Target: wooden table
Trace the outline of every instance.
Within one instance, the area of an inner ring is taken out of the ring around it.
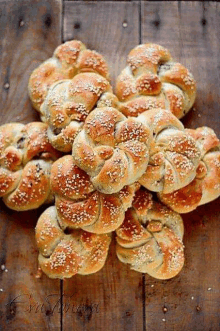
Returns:
[[[40,279],[35,278],[37,270],[37,252],[34,237],[34,227],[39,216],[45,208],[35,211],[18,213],[8,209],[1,203],[0,208],[0,243],[0,330],[65,330],[102,331],[145,330],[156,331],[165,330],[192,331],[220,330],[220,290],[219,281],[220,269],[219,265],[220,255],[220,216],[219,199],[209,204],[201,207],[194,212],[184,215],[185,227],[185,246],[186,262],[183,270],[176,278],[166,281],[159,281],[131,270],[116,259],[114,245],[112,245],[107,263],[101,271],[91,276],[76,276],[67,281],[51,280],[44,276]],[[219,87],[220,83],[219,65],[220,42],[219,38],[220,26],[220,4],[215,2],[205,3],[197,2],[103,1],[15,0],[0,1],[0,7],[1,97],[1,124],[13,121],[26,123],[40,118],[32,108],[27,93],[27,84],[30,73],[44,60],[52,55],[53,49],[63,41],[71,39],[80,39],[90,48],[95,49],[105,56],[110,66],[113,85],[117,75],[125,65],[127,52],[139,43],[154,42],[169,48],[173,56],[192,71],[198,83],[198,94],[194,109],[184,118],[184,125],[193,128],[204,125],[211,126],[220,137]]]

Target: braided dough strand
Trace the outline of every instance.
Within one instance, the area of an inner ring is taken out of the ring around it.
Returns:
[[[134,184],[129,186],[125,186],[121,191],[112,195],[104,194],[95,190],[95,188],[92,184],[88,175],[74,164],[73,159],[69,154],[59,159],[53,164],[51,172],[51,184],[52,190],[55,195],[55,203],[60,226],[64,229],[78,229],[80,228],[89,232],[100,234],[113,231],[120,226],[124,219],[125,211],[131,206],[135,191],[139,188],[140,184]]]
[[[116,230],[117,238],[116,254],[121,262],[130,264],[131,268],[139,272],[147,273],[151,276],[158,279],[168,279],[177,275],[183,267],[184,261],[184,247],[182,241],[184,229],[181,216],[164,206],[154,201],[151,194],[144,189],[140,189],[136,194],[133,203],[133,207],[129,209],[126,213],[125,219],[120,228]]]
[[[127,116],[135,116],[147,110],[154,108],[161,108],[170,110],[177,118],[182,118],[190,109],[195,101],[196,91],[196,83],[191,73],[181,64],[174,61],[166,48],[156,44],[143,44],[132,49],[127,58],[127,66],[118,77],[116,87],[116,94],[120,102],[119,108],[121,112]]]
[[[52,57],[47,60],[34,70],[30,77],[28,86],[29,94],[31,100],[34,108],[39,111],[41,106],[45,99],[49,89],[54,83],[64,79],[71,79],[79,73],[86,72],[93,72],[99,74],[109,80],[109,74],[107,65],[105,60],[100,54],[95,51],[92,51],[86,48],[86,47],[81,41],[73,40],[65,43],[61,45],[56,48]]]
[[[201,152],[201,159],[197,168],[196,178],[188,185],[185,187],[168,194],[159,193],[159,199],[167,205],[174,210],[181,213],[185,213],[191,211],[195,209],[200,205],[202,205],[214,200],[220,196],[220,142],[213,130],[207,127],[202,127],[195,130],[189,129],[185,130],[192,138],[196,140]]]
[[[26,125],[15,123],[6,124],[0,127],[0,197],[3,197],[3,201],[9,208],[20,211],[38,208],[41,205],[46,202],[51,201],[52,197],[50,187],[50,171],[53,161],[57,159],[60,155],[51,145],[49,142],[46,134],[47,130],[47,125],[39,122],[33,122]]]
[[[94,234],[81,230],[70,231],[67,235],[61,228],[57,217],[56,208],[53,206],[47,209],[40,217],[37,223],[35,231],[37,244],[39,251],[39,263],[41,268],[46,275],[51,278],[61,278],[59,279],[69,278],[78,273],[79,274],[85,275],[97,272],[103,267],[106,260],[109,247],[111,240],[111,236],[108,234]]]

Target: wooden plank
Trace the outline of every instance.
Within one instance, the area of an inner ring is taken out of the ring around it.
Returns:
[[[139,3],[106,1],[104,2],[64,1],[64,41],[74,39],[79,39],[86,44],[87,48],[94,49],[104,55],[109,65],[113,85],[118,74],[126,66],[126,58],[129,51],[139,43]]]
[[[0,219],[1,223],[0,232],[0,308],[0,330],[60,330],[60,280],[51,280],[44,276],[40,279],[36,279],[37,267],[37,253],[34,235],[34,227],[39,216],[45,208],[45,206],[36,211],[18,213],[8,209],[0,202]],[[0,3],[0,23],[1,31],[0,38],[1,52],[0,69],[0,84],[2,88],[1,97],[1,124],[11,121],[27,122],[38,119],[38,115],[32,108],[28,98],[27,85],[30,73],[38,64],[51,55],[54,49],[61,41],[61,1],[52,0],[46,1],[26,1],[6,1]]]
[[[191,213],[184,215],[185,227],[185,233],[184,240],[186,248],[186,262],[183,271],[174,279],[161,282],[146,277],[146,329],[151,331],[158,330],[193,330],[197,331],[208,330],[219,330],[220,284],[219,280],[220,270],[219,262],[220,254],[219,247],[220,221],[219,199],[202,207]],[[212,127],[220,138],[219,93],[219,40],[219,21],[220,7],[219,3],[179,2],[143,2],[142,7],[142,42],[152,42],[160,44],[168,48],[175,59],[187,66],[193,72],[198,84],[198,93],[194,109],[183,120],[185,126],[193,128],[205,125]]]
[[[24,0],[20,1],[12,0],[1,2],[1,10],[0,25],[1,39],[0,84],[2,91],[0,98],[1,108],[1,123],[16,121],[27,122],[40,119],[38,115],[32,108],[28,95],[27,86],[29,77],[32,71],[43,61],[52,55],[55,47],[61,43],[61,0],[36,0]]]
[[[83,330],[87,331],[112,330],[118,331],[129,330],[142,330],[143,325],[142,286],[142,275],[134,272],[130,271],[128,267],[119,262],[115,254],[115,246],[113,242],[107,262],[104,268],[96,274],[88,276],[77,276],[64,282],[64,313],[63,330]],[[81,39],[89,48],[97,50],[105,56],[109,64],[114,83],[116,76],[125,65],[127,52],[139,42],[139,29],[138,20],[139,18],[138,3],[118,2],[80,2],[64,2],[64,40],[75,39]],[[123,27],[123,22],[127,23],[127,27]]]

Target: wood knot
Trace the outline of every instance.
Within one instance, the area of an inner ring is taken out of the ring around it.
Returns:
[[[49,28],[50,27],[52,23],[52,19],[50,14],[46,14],[45,16],[44,23],[47,28]]]
[[[80,29],[81,25],[80,22],[75,22],[74,25],[74,29]]]
[[[201,20],[201,25],[204,26],[207,24],[207,20],[203,17]]]

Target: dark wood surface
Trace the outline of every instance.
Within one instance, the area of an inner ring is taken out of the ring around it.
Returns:
[[[34,227],[39,216],[45,207],[36,211],[21,213],[11,211],[0,203],[0,248],[0,266],[5,266],[5,270],[0,270],[0,319],[0,330],[73,330],[100,331],[105,330],[126,331],[130,330],[175,331],[191,330],[196,331],[220,331],[220,251],[219,247],[220,227],[219,199],[191,213],[184,215],[185,231],[184,241],[185,245],[186,261],[184,268],[178,276],[168,281],[159,281],[131,270],[116,259],[114,243],[111,247],[109,257],[105,266],[100,272],[87,277],[77,276],[65,281],[51,280],[44,276],[39,279],[35,277],[37,270],[37,253],[34,237]],[[219,61],[220,41],[220,4],[215,2],[194,2],[112,1],[83,1],[9,0],[0,2],[0,47],[1,117],[1,124],[11,121],[19,121],[23,123],[39,119],[38,114],[32,109],[27,93],[27,84],[30,73],[36,66],[51,55],[55,47],[62,41],[73,39],[80,39],[90,48],[101,52],[109,63],[113,86],[116,76],[125,65],[127,52],[140,42],[155,42],[169,48],[173,57],[191,69],[198,83],[198,94],[194,108],[183,120],[185,126],[193,128],[204,125],[212,127],[220,137],[220,114],[219,105],[220,65]]]

